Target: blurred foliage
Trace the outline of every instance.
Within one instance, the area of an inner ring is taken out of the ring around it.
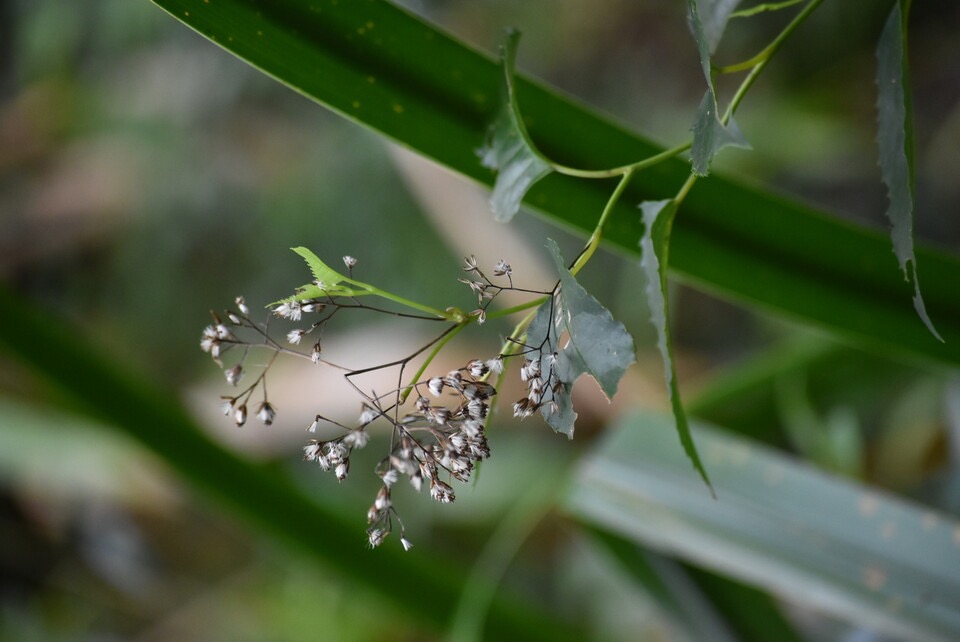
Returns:
[[[197,37],[144,0],[0,0],[0,277],[14,289],[66,317],[109,354],[192,400],[219,376],[195,347],[209,309],[222,307],[242,292],[254,306],[276,299],[302,280],[302,262],[286,248],[303,245],[328,258],[352,253],[380,286],[400,292],[414,278],[423,301],[442,307],[471,300],[456,279],[461,249],[447,246],[381,139],[325,111]],[[63,400],[11,361],[0,355],[0,640],[180,640],[421,639],[434,634],[367,591],[277,548],[189,492],[143,449],[77,416],[36,410]],[[689,385],[692,413],[947,512],[960,512],[956,446],[960,425],[947,411],[947,372],[830,344],[793,326],[678,286],[672,293],[679,379]],[[858,221],[883,226],[884,196],[874,158],[873,49],[885,8],[828,1],[813,17],[817,43],[790,41],[737,118],[755,151],[721,154],[715,170],[742,175]],[[680,3],[423,0],[404,4],[479,48],[491,50],[505,24],[525,31],[519,66],[665,143],[684,137],[702,89],[695,49],[686,31]],[[504,584],[536,602],[573,612],[612,639],[697,636],[650,588],[630,584],[628,564],[551,512],[530,531],[507,569]],[[955,2],[916,3],[911,38],[918,144],[918,237],[955,250],[960,239],[960,191],[960,86]],[[467,561],[477,559],[518,494],[541,469],[564,468],[570,454],[586,449],[610,416],[588,405],[575,444],[554,444],[548,429],[531,422],[492,431],[495,456],[474,491],[449,508],[408,503],[420,547]],[[626,404],[665,404],[656,391],[660,375],[635,268],[614,256],[598,256],[580,280],[634,332],[642,354]],[[281,457],[263,451],[259,457],[352,517],[370,494],[360,481],[341,489],[301,464],[295,446]],[[731,27],[731,52],[750,52],[782,27],[778,16]],[[805,442],[810,423],[831,416],[842,438]],[[819,636],[827,620],[802,612],[791,621]],[[537,240],[548,234],[542,221],[523,216],[518,228]],[[566,256],[578,243],[551,228]],[[844,624],[825,626],[833,640],[851,632]],[[658,576],[679,577],[669,560]]]

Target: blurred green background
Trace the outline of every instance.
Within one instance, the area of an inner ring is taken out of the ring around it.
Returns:
[[[309,381],[310,370],[282,370],[277,424],[236,428],[218,413],[223,376],[197,348],[210,309],[223,309],[242,293],[255,309],[307,280],[302,264],[287,248],[303,244],[332,262],[346,253],[358,257],[360,278],[435,306],[470,306],[471,294],[458,282],[460,257],[473,252],[484,261],[509,260],[520,278],[542,287],[551,277],[541,249],[550,235],[572,256],[579,241],[529,215],[503,227],[486,215],[485,192],[416,158],[293,93],[188,30],[145,0],[0,0],[0,275],[8,286],[79,327],[78,337],[178,395],[224,444],[272,465],[353,518],[362,540],[364,511],[375,487],[357,460],[350,483],[340,486],[299,460],[304,427],[325,398],[345,417],[354,412]],[[298,558],[193,493],[143,448],[78,415],[18,363],[0,353],[0,638],[12,640],[418,640],[437,636],[346,579]],[[695,414],[813,461],[819,467],[893,491],[949,514],[960,510],[960,389],[948,371],[842,348],[800,327],[734,307],[678,284],[672,295],[680,378]],[[873,47],[887,8],[828,1],[813,18],[818,39],[790,41],[737,114],[754,151],[721,154],[715,169],[772,187],[861,223],[884,227],[885,196],[875,161]],[[703,86],[681,2],[427,0],[406,5],[482,50],[493,51],[506,25],[524,31],[519,67],[667,145],[685,138]],[[521,425],[500,416],[489,425],[494,456],[474,489],[463,489],[454,507],[435,507],[409,494],[402,509],[417,547],[473,561],[522,488],[567,474],[570,465],[627,407],[665,407],[652,327],[646,322],[639,269],[615,256],[598,256],[580,279],[635,334],[640,361],[612,408],[587,395],[579,399],[578,438],[570,444],[533,419]],[[697,639],[572,520],[547,510],[527,533],[503,581],[538,603],[580,614],[600,639]],[[960,38],[960,9],[952,2],[917,3],[910,29],[918,146],[917,237],[956,252],[960,238]],[[368,325],[359,317],[341,326],[344,353],[362,356],[416,345],[418,334],[405,326]],[[725,63],[762,46],[785,22],[774,15],[729,28]],[[795,607],[790,617],[812,639],[845,639],[858,629]],[[493,355],[506,325],[471,333],[452,358]],[[734,372],[743,384],[735,393],[722,393]]]

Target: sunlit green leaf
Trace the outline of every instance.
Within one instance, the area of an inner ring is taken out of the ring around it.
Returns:
[[[878,124],[879,161],[883,181],[887,188],[889,200],[887,216],[892,225],[891,234],[894,251],[904,275],[914,286],[914,308],[932,335],[943,341],[928,315],[921,295],[913,244],[913,156],[914,139],[907,59],[907,26],[910,0],[900,0],[893,8],[881,35],[877,48]]]
[[[483,166],[498,171],[491,200],[491,207],[497,221],[508,222],[518,211],[523,198],[532,185],[551,172],[551,166],[535,149],[526,131],[516,98],[513,76],[515,72],[515,59],[520,35],[519,31],[511,30],[507,35],[503,48],[503,63],[505,79],[506,103],[491,129],[485,146],[481,151]]]
[[[687,418],[679,393],[671,347],[667,297],[667,273],[670,238],[673,220],[676,213],[676,203],[672,200],[646,201],[640,204],[645,231],[640,243],[642,253],[641,264],[646,280],[646,300],[651,313],[651,320],[656,329],[658,349],[663,360],[665,381],[674,415],[676,429],[684,449],[694,466],[708,486],[712,487],[706,471],[701,461],[689,429]]]
[[[824,473],[768,449],[701,424],[693,427],[717,491],[718,500],[710,499],[688,473],[687,461],[670,434],[671,417],[645,412],[625,420],[584,464],[577,484],[573,485],[567,504],[573,514],[634,541],[763,588],[791,602],[844,618],[860,626],[909,640],[957,640],[960,636],[960,558],[957,541],[960,524],[954,517]]]
[[[339,285],[345,278],[326,264],[310,250],[304,247],[297,247],[291,249],[304,259],[308,265],[315,280],[315,284],[322,289],[332,289]]]
[[[702,68],[708,88],[700,103],[692,129],[693,139],[691,150],[692,172],[699,176],[706,176],[709,172],[710,164],[717,153],[727,146],[749,149],[749,145],[732,116],[725,124],[721,119],[712,77],[710,57],[713,46],[704,32],[697,10],[697,0],[688,0],[688,22],[696,42]],[[713,29],[718,28],[718,23],[714,22],[710,24]],[[715,35],[718,42],[723,30]]]

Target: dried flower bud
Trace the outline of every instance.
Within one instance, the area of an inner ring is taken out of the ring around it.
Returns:
[[[241,365],[238,364],[233,367],[224,371],[224,372],[227,383],[235,387],[243,377],[244,371]]]
[[[470,272],[472,271],[476,271],[478,267],[477,261],[474,255],[469,256],[464,258],[464,271]]]
[[[374,528],[367,531],[369,544],[371,548],[375,548],[381,545],[384,539],[388,533],[379,528]]]
[[[362,449],[368,442],[369,434],[362,430],[355,430],[343,437],[343,444],[351,448]]]
[[[482,377],[488,373],[489,369],[485,362],[478,359],[474,359],[467,364],[466,369],[473,377]]]
[[[235,302],[240,312],[244,315],[249,315],[249,309],[246,304],[243,296],[236,296]]]
[[[238,426],[242,426],[245,424],[247,416],[247,408],[245,404],[242,404],[235,409],[234,416],[235,421]]]
[[[349,471],[349,459],[347,458],[337,465],[335,469],[335,475],[339,482],[345,480],[348,475]]]
[[[441,394],[444,384],[442,378],[438,377],[433,377],[428,382],[427,386],[429,390],[434,396],[439,397]]]
[[[349,255],[343,256],[343,261],[346,267],[350,270],[356,265],[357,259]]]
[[[321,351],[321,346],[318,341],[313,347],[311,355],[311,360],[315,365],[320,361]]]
[[[442,481],[433,478],[431,481],[430,491],[432,499],[441,503],[451,503],[455,501],[455,495],[451,486]]]
[[[260,421],[266,425],[271,426],[276,416],[276,409],[268,402],[263,402],[259,407],[257,416]]]

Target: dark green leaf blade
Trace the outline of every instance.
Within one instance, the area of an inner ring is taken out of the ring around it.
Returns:
[[[647,304],[651,312],[651,320],[657,332],[658,339],[657,344],[663,361],[665,381],[679,438],[686,454],[709,488],[713,489],[692,437],[679,392],[672,353],[668,320],[667,281],[668,252],[673,219],[676,212],[676,203],[672,200],[646,201],[640,204],[645,231],[640,243],[642,254],[641,265],[647,281],[646,292]]]
[[[913,185],[914,181],[913,152],[912,102],[910,98],[907,59],[907,23],[910,0],[901,0],[893,7],[877,46],[878,126],[879,162],[883,182],[888,189],[889,204],[886,214],[892,225],[891,234],[893,249],[905,278],[914,284],[913,302],[916,311],[928,329],[938,340],[943,341],[927,313],[920,289],[913,243]]]
[[[503,71],[496,61],[390,2],[336,3],[329,0],[216,0],[153,0],[157,4],[210,40],[300,93],[480,183],[491,186],[495,177],[478,162],[476,152],[498,110]],[[859,346],[960,365],[960,305],[954,284],[960,259],[919,245],[915,250],[925,273],[924,300],[947,344],[938,342],[903,301],[912,291],[889,256],[889,236],[717,175],[697,185],[684,200],[684,215],[676,223],[671,244],[671,268],[696,286],[737,302],[822,327]],[[535,123],[538,148],[567,166],[600,168],[626,164],[664,151],[646,139],[519,74],[514,78],[528,121]],[[533,186],[526,199],[551,220],[587,235],[592,231],[610,192],[604,184],[552,174]],[[663,198],[690,174],[690,164],[678,159],[637,174],[611,217],[605,239],[625,253],[638,254],[642,226],[630,202]],[[357,37],[368,22],[390,38]]]
[[[715,91],[712,79],[710,58],[713,47],[705,33],[698,14],[697,0],[688,0],[688,23],[697,45],[701,65],[708,88],[700,103],[692,129],[693,139],[691,150],[692,172],[699,177],[708,175],[711,162],[718,152],[726,147],[751,148],[731,115],[726,125],[721,119]],[[723,30],[715,35],[718,43]],[[716,29],[716,23],[712,23],[712,28]]]

